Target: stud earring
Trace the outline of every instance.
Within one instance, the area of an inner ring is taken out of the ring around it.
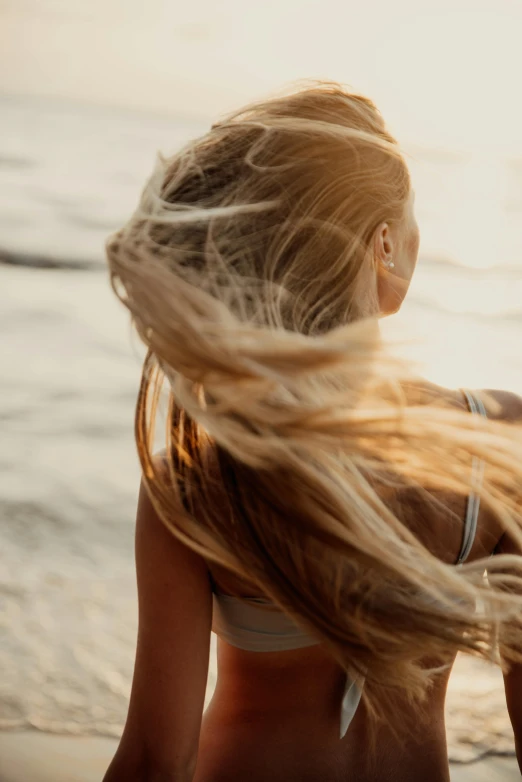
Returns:
[[[390,271],[395,268],[395,265],[393,261],[389,260],[382,260],[382,265],[389,271]]]

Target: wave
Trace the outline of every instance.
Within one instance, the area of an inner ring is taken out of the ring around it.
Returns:
[[[103,263],[92,259],[71,259],[61,258],[48,254],[42,253],[22,252],[12,251],[0,248],[0,264],[28,268],[53,270],[58,269],[77,271],[86,271],[99,270],[104,268]]]
[[[462,320],[471,320],[475,321],[478,317],[482,325],[488,323],[492,325],[499,323],[510,323],[518,325],[522,324],[522,308],[513,308],[491,312],[485,312],[479,309],[474,310],[472,309],[458,310],[444,305],[434,297],[420,294],[410,293],[408,299],[408,306],[421,311],[428,311],[443,316],[450,316],[458,318]]]
[[[462,263],[457,259],[451,256],[446,256],[437,254],[423,253],[419,259],[419,267],[428,270],[435,270],[446,271],[463,275],[474,279],[488,277],[513,277],[522,278],[522,262],[510,264],[494,264],[487,267],[474,267]]]

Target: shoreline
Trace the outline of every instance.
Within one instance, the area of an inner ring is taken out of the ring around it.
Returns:
[[[0,732],[0,782],[100,782],[117,747],[117,739],[90,736],[71,736],[46,733],[34,730]],[[477,761],[466,764],[450,764],[452,782],[513,782],[520,779],[520,774],[515,757],[488,755]]]

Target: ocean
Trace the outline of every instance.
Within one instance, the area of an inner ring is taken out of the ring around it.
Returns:
[[[133,568],[133,526],[139,474],[133,439],[133,412],[143,352],[109,286],[102,247],[108,234],[122,223],[133,209],[158,149],[168,153],[207,128],[210,117],[96,106],[57,97],[5,95],[0,96],[1,135],[0,140],[0,418],[1,422],[0,487],[0,729],[31,727],[48,731],[118,735],[124,719],[131,678],[136,627],[136,593]],[[418,270],[404,311],[383,326],[391,337],[407,341],[407,353],[420,363],[429,379],[446,384],[522,390],[522,154],[414,145],[408,146],[423,240]],[[467,760],[491,748],[499,752],[513,751],[499,674],[476,661],[459,660],[452,682],[447,715],[451,758]],[[215,657],[209,675],[209,694],[215,680]]]

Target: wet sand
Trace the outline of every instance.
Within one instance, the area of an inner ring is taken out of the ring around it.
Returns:
[[[108,738],[59,736],[32,731],[33,732],[0,732],[0,782],[100,782],[115,750],[116,741]],[[520,779],[520,773],[515,759],[508,757],[489,757],[468,765],[451,764],[451,782],[513,782]]]

